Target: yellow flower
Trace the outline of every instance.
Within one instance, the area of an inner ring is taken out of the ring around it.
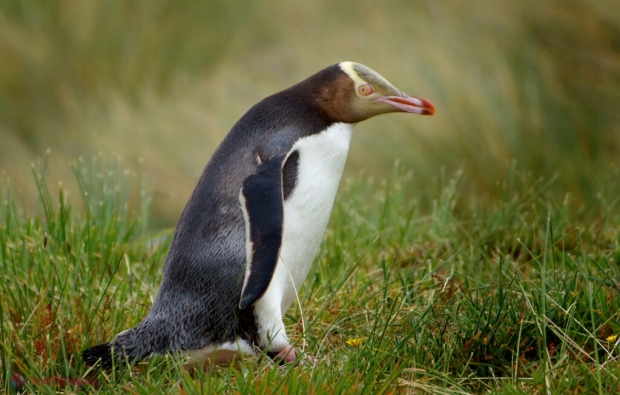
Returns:
[[[615,342],[618,337],[618,335],[612,335],[608,337],[605,339],[609,342]]]
[[[358,339],[353,338],[351,339],[346,340],[346,344],[350,346],[360,346],[364,340],[364,338],[356,338]]]

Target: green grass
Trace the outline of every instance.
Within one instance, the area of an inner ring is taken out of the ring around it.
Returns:
[[[285,321],[298,348],[315,357],[317,362],[277,367],[266,357],[246,358],[233,364],[219,366],[209,373],[183,371],[180,359],[162,355],[138,366],[111,372],[88,371],[79,358],[80,351],[138,323],[150,308],[158,286],[171,230],[154,234],[148,229],[150,195],[140,184],[140,176],[126,170],[120,158],[77,160],[72,166],[81,193],[68,197],[64,186],[47,186],[45,162],[32,168],[39,194],[36,215],[27,214],[8,180],[2,183],[3,204],[0,210],[0,338],[2,390],[15,393],[10,378],[23,377],[25,391],[48,393],[88,390],[97,393],[313,393],[515,393],[599,394],[620,393],[618,350],[619,318],[620,210],[618,175],[611,168],[609,180],[597,191],[598,203],[578,208],[569,198],[553,200],[554,180],[533,179],[514,170],[506,181],[497,185],[500,200],[479,199],[475,204],[462,205],[460,194],[467,174],[437,174],[431,186],[411,194],[408,187],[417,183],[417,176],[396,164],[386,179],[377,183],[364,176],[344,179],[321,250],[300,294],[301,305],[291,306]]]

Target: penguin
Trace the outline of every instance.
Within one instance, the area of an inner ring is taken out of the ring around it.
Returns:
[[[325,232],[347,156],[354,124],[378,115],[393,112],[433,115],[436,110],[429,100],[402,93],[378,73],[359,63],[342,62],[326,68],[291,87],[264,99],[249,109],[232,128],[210,159],[180,217],[165,262],[161,284],[151,310],[136,327],[122,332],[109,342],[83,350],[82,359],[88,365],[100,364],[104,368],[137,362],[155,353],[178,352],[188,356],[187,366],[225,362],[238,356],[265,353],[274,360],[286,363],[295,361],[298,356],[286,333],[283,318],[309,272]]]

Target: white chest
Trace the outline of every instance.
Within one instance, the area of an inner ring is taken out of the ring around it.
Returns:
[[[284,218],[283,237],[280,258],[270,286],[278,286],[282,291],[282,315],[287,310],[304,281],[315,257],[326,229],[348,152],[352,133],[352,125],[339,123],[318,134],[301,139],[295,143],[291,152],[295,150],[299,152],[298,174],[295,188],[284,204]]]

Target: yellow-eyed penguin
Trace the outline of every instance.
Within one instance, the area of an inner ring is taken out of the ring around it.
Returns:
[[[99,361],[105,367],[126,362],[134,362],[155,353],[171,351],[188,353],[190,363],[227,361],[240,354],[255,355],[257,350],[264,350],[274,359],[290,362],[297,358],[286,334],[283,317],[309,272],[326,228],[349,148],[353,125],[381,113],[400,112],[433,115],[436,110],[427,99],[405,95],[372,69],[358,63],[343,62],[324,69],[292,87],[268,97],[252,107],[233,127],[207,164],[179,220],[166,260],[160,289],[150,312],[140,324],[119,334],[110,342],[87,349],[81,355],[88,365]]]

